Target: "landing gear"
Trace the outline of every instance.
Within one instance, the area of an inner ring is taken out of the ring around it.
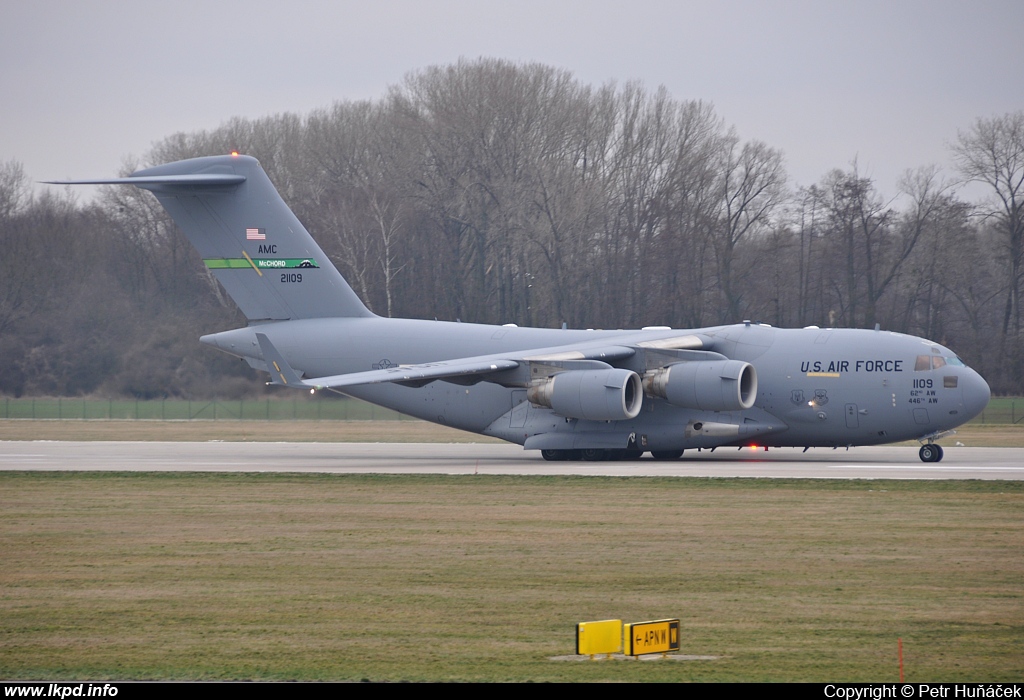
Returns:
[[[943,457],[943,450],[941,446],[937,444],[925,444],[920,448],[919,455],[922,462],[933,463],[941,461]]]
[[[544,449],[540,451],[544,460],[549,461],[598,461],[611,460],[632,461],[640,459],[643,454],[642,450],[633,448],[621,449],[605,449],[591,448],[580,450],[568,450]]]
[[[549,461],[578,461],[581,457],[581,450],[575,450],[541,449],[541,454],[544,460]]]
[[[650,453],[655,460],[664,461],[670,461],[679,459],[682,455],[684,451],[682,450],[657,450]]]

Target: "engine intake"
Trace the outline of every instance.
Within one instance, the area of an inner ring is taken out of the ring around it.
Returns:
[[[612,368],[603,370],[569,370],[536,382],[528,390],[527,396],[532,403],[551,408],[559,415],[590,420],[625,420],[634,418],[639,414],[643,399],[642,384],[638,374],[629,370]]]
[[[714,411],[733,411],[751,408],[756,400],[758,383],[755,369],[750,363],[734,360],[694,361],[674,364],[644,373],[643,386],[649,395],[666,399],[671,404],[682,407]]]

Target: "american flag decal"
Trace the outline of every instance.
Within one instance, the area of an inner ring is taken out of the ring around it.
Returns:
[[[246,240],[265,240],[266,238],[265,229],[257,228],[246,228]]]

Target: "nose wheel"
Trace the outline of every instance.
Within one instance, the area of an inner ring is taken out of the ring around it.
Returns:
[[[919,451],[919,456],[922,462],[933,463],[941,461],[943,457],[943,450],[941,446],[937,444],[924,444]]]

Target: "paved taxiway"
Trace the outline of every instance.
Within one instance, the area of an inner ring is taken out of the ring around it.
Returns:
[[[271,472],[444,474],[550,474],[636,476],[686,476],[816,478],[979,479],[1024,480],[1024,449],[945,447],[945,460],[937,464],[923,464],[914,447],[865,447],[835,450],[818,448],[802,453],[800,449],[781,448],[768,451],[730,448],[707,452],[687,452],[680,461],[662,462],[647,458],[637,461],[609,462],[544,462],[536,452],[504,444],[330,443],[192,442],[0,442],[0,470]]]

